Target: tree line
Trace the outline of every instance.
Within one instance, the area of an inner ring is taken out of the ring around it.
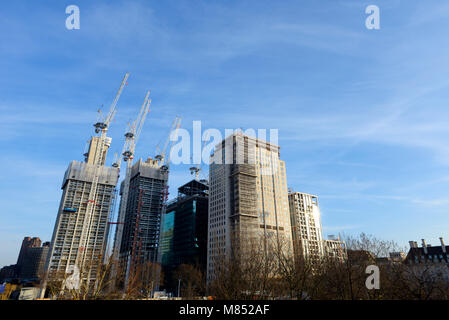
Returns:
[[[268,300],[273,299],[306,300],[425,300],[433,299],[440,300],[449,299],[448,268],[446,264],[424,264],[416,265],[399,262],[379,260],[379,258],[388,256],[389,252],[402,250],[394,241],[385,241],[363,233],[358,236],[343,236],[347,250],[346,259],[342,260],[326,256],[312,260],[292,254],[291,249],[278,240],[271,243],[266,241],[256,241],[239,249],[234,249],[232,253],[217,262],[219,266],[212,278],[206,280],[206,273],[195,265],[181,264],[173,272],[172,278],[179,281],[175,295],[185,299],[202,299],[206,297],[221,300]],[[79,287],[70,289],[66,287],[67,274],[48,274],[46,284],[48,295],[57,299],[151,299],[157,281],[160,287],[164,287],[163,269],[160,265],[147,262],[137,266],[127,275],[114,259],[110,258],[106,264],[100,258],[96,264],[97,276],[94,284],[81,281]],[[376,265],[379,269],[379,289],[369,289],[366,284],[368,275],[366,271],[369,265]]]

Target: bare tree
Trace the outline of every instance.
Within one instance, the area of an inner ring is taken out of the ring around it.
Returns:
[[[127,300],[142,299],[146,299],[151,298],[155,288],[156,288],[156,283],[158,280],[160,286],[163,282],[163,274],[161,270],[161,265],[158,263],[154,263],[150,261],[145,261],[147,262],[137,264],[136,266],[130,269],[126,277],[126,271],[122,269],[120,275],[121,283],[124,289],[123,299]]]
[[[98,258],[84,265],[86,266],[79,270],[79,274],[69,274],[62,270],[54,272],[47,273],[45,284],[46,288],[50,296],[56,299],[83,300],[92,299],[106,299],[110,295],[111,289],[111,283],[110,272],[114,263],[114,259],[109,259],[107,263],[103,263],[103,257],[98,257]],[[86,270],[95,270],[94,278],[89,280],[85,278]],[[68,280],[73,277],[75,277],[74,281],[77,283],[77,286],[68,286]]]
[[[383,259],[381,264],[378,258],[388,256],[389,252],[401,250],[394,241],[385,241],[363,233],[356,237],[344,236],[348,250],[346,259],[325,256],[319,259],[293,255],[289,242],[277,237],[261,237],[234,244],[230,253],[223,255],[214,261],[216,266],[214,275],[206,287],[204,274],[195,266],[184,264],[179,266],[173,275],[175,279],[181,279],[181,296],[192,299],[207,293],[219,299],[233,300],[272,299],[368,300],[385,299],[406,299],[410,300],[449,299],[449,273],[445,263],[426,262],[417,264],[397,262]],[[115,260],[111,258],[104,264],[101,259],[92,262],[91,270],[95,270],[95,279],[89,283],[84,279],[77,288],[67,288],[67,280],[72,275],[61,272],[47,275],[47,289],[51,296],[58,299],[146,299],[151,297],[157,281],[163,281],[161,265],[148,262],[136,265],[125,276],[125,271],[114,265]],[[378,266],[380,271],[380,288],[371,290],[366,287],[366,267],[373,264]],[[112,280],[111,273],[113,267],[117,272]]]
[[[364,233],[361,233],[357,236],[352,236],[343,234],[341,237],[346,244],[347,250],[358,251],[366,251],[372,253],[376,258],[381,257],[388,257],[390,252],[397,251],[405,251],[405,248],[399,246],[395,241],[383,240],[376,237],[372,235]]]
[[[179,279],[181,284],[180,291],[181,296],[188,299],[192,299],[201,295],[204,295],[206,286],[204,274],[200,270],[194,266],[186,264],[182,264],[173,272],[174,279]]]

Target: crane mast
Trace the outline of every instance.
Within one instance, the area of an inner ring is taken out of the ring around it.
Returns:
[[[107,136],[106,135],[108,128],[114,117],[116,112],[116,106],[124,87],[127,83],[127,79],[128,79],[130,73],[128,72],[127,72],[124,77],[116,95],[112,103],[111,104],[109,111],[105,119],[94,124],[96,134],[101,132],[102,137],[103,136]]]
[[[195,180],[198,181],[199,181],[199,172],[202,170],[200,166],[201,166],[201,160],[200,158],[200,162],[195,166],[189,168],[191,174],[195,176]],[[206,138],[203,142],[202,147],[200,151],[202,152],[206,143],[207,139]]]
[[[179,127],[180,127],[181,121],[181,117],[179,117],[177,116],[173,122],[171,126],[169,134],[166,140],[163,148],[160,154],[157,154],[155,157],[156,160],[158,160],[160,165],[163,166],[164,166],[166,162],[168,165],[169,159],[167,162],[166,159],[166,152],[170,142],[170,138],[171,134],[174,130],[176,133]]]
[[[163,151],[163,160],[167,159],[167,161],[163,163],[167,168],[168,169],[170,165],[171,147],[172,149],[173,141],[171,141],[170,146],[168,152],[168,157],[165,156],[167,147],[167,142],[166,145]],[[182,118],[178,116],[175,118],[174,125],[174,129],[173,127],[169,135],[169,140],[173,131],[176,136],[181,124],[181,122]]]

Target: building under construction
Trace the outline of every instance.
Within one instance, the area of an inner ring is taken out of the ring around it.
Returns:
[[[111,138],[105,136],[116,111],[115,107],[128,78],[129,72],[124,78],[111,106],[108,115],[94,124],[96,135],[91,138],[86,152],[84,162],[72,161],[65,173],[62,184],[63,191],[51,242],[49,257],[46,266],[48,273],[48,280],[63,280],[62,290],[68,287],[65,280],[68,276],[73,278],[75,284],[72,290],[82,287],[91,290],[95,286],[99,269],[103,262],[108,233],[108,221],[113,205],[115,190],[119,174],[119,168],[105,166],[107,153],[111,143]]]
[[[126,210],[124,214],[123,232],[121,239],[119,254],[120,269],[125,273],[125,287],[130,278],[138,277],[144,287],[149,287],[155,276],[153,269],[147,271],[145,268],[151,267],[154,262],[158,262],[158,251],[161,223],[161,217],[167,193],[168,170],[167,166],[161,165],[160,161],[149,158],[145,161],[140,160],[136,163],[132,167],[129,179],[129,188],[127,196]],[[120,206],[125,205],[121,202]],[[121,190],[122,195],[124,190]]]
[[[62,185],[63,192],[51,243],[49,266],[50,274],[60,271],[69,272],[70,266],[77,266],[82,272],[84,280],[95,280],[97,269],[105,250],[107,235],[107,224],[114,196],[114,191],[118,178],[118,169],[104,166],[97,168],[94,164],[72,161],[65,174]],[[94,199],[89,198],[95,174],[97,170],[97,179]],[[92,212],[88,213],[88,205],[91,201],[94,205]],[[81,237],[83,233],[85,234],[83,243]]]

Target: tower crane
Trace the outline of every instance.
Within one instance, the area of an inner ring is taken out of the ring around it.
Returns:
[[[94,167],[93,174],[93,178],[89,193],[86,209],[83,221],[83,226],[79,242],[79,247],[76,254],[75,265],[81,269],[82,273],[80,281],[82,281],[85,276],[89,282],[92,269],[92,265],[89,265],[87,275],[84,269],[86,261],[94,261],[96,252],[99,249],[94,246],[93,248],[87,248],[90,242],[91,231],[93,224],[93,218],[96,207],[97,189],[99,179],[101,172],[101,168],[104,164],[106,155],[105,148],[109,146],[110,140],[106,135],[110,125],[116,113],[116,106],[129,76],[129,72],[127,72],[124,77],[107,114],[105,118],[101,119],[101,113],[99,113],[99,120],[94,124],[95,132],[99,135],[91,139],[96,138],[95,148],[95,152],[91,163]],[[67,263],[66,273],[71,266]],[[89,150],[91,153],[93,150]]]
[[[101,121],[97,121],[94,125],[96,133],[100,133],[105,135],[107,131],[109,126],[113,119],[116,113],[116,106],[125,85],[129,76],[129,72],[128,71],[125,75],[124,79],[123,79],[118,91],[110,107],[110,109],[107,115],[104,119],[101,119],[101,112],[99,112],[99,119]]]
[[[113,224],[117,224],[114,242],[113,253],[114,259],[118,259],[122,236],[128,196],[130,180],[135,148],[147,115],[150,111],[151,99],[149,100],[150,92],[148,90],[137,118],[130,124],[129,129],[125,134],[125,141],[122,152],[118,161],[112,165],[120,169],[122,159],[127,163],[122,195],[119,210],[118,221]]]
[[[170,137],[172,133],[173,132],[177,133],[177,131],[179,128],[181,124],[181,117],[177,116],[176,116],[174,121],[173,122],[168,136],[166,140],[163,148],[160,154],[157,154],[155,157],[156,160],[158,160],[160,165],[162,169],[167,170],[168,170],[169,166],[170,150],[171,150]],[[169,154],[169,155],[167,159],[166,158],[166,153],[167,149],[169,146],[170,143]]]
[[[201,161],[202,157],[201,156],[200,161],[197,165],[198,166],[193,166],[189,168],[191,175],[194,175],[196,181],[199,181],[199,173],[201,170]],[[201,149],[201,153],[202,152],[207,141],[207,139],[206,138],[203,142]]]

